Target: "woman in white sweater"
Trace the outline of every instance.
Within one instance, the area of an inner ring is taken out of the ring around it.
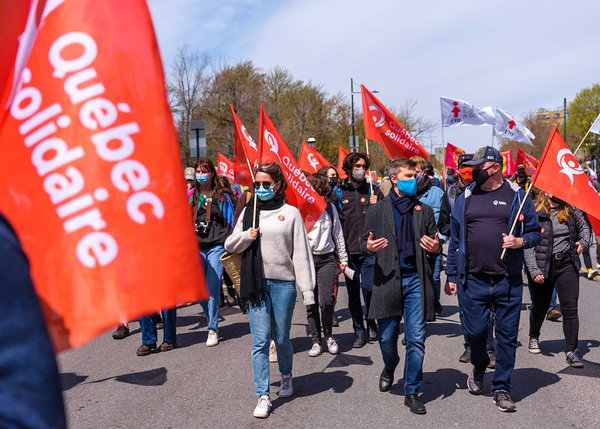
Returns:
[[[331,192],[331,188],[328,177],[320,173],[309,175],[308,180],[320,196],[324,198],[328,208],[321,215],[308,234],[316,272],[315,304],[307,306],[307,317],[309,330],[314,344],[308,354],[313,358],[322,354],[322,344],[321,330],[325,338],[328,351],[332,354],[337,354],[339,350],[335,339],[332,334],[335,302],[335,295],[334,286],[337,273],[338,260],[343,271],[348,263],[348,259],[342,227],[336,208],[330,203],[327,196]]]
[[[306,306],[314,304],[315,271],[307,235],[300,212],[295,208],[285,203],[284,194],[288,185],[280,166],[274,163],[260,165],[256,172],[254,185],[258,199],[257,203],[256,224],[253,225],[254,200],[250,201],[240,215],[233,232],[225,241],[225,249],[232,253],[243,253],[241,271],[240,299],[247,302],[248,313],[253,344],[252,362],[254,378],[255,392],[260,398],[254,412],[254,417],[267,418],[271,408],[269,397],[269,366],[268,355],[271,335],[276,344],[279,369],[281,374],[280,397],[288,397],[293,394],[292,373],[293,350],[290,338],[291,322],[296,299],[296,284],[300,290]]]

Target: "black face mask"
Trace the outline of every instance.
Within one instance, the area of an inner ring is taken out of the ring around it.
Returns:
[[[491,177],[489,173],[488,170],[494,166],[491,166],[486,169],[481,169],[473,170],[473,178],[475,183],[480,187]]]
[[[549,199],[554,203],[557,204],[561,204],[563,201],[555,196],[553,196]]]
[[[329,180],[330,186],[331,184],[332,188],[336,186],[337,186],[338,182],[338,177],[330,177]]]
[[[522,171],[518,172],[518,177],[520,178],[524,178],[526,177],[526,173]]]

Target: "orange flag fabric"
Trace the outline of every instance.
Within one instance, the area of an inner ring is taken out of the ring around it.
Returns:
[[[519,148],[516,161],[516,165],[523,165],[526,169],[530,175],[535,174],[539,161],[532,156],[524,152]]]
[[[350,152],[344,148],[340,146],[339,150],[338,165],[338,169],[337,167],[339,177],[340,179],[344,179],[348,177],[342,167],[343,167],[343,162],[346,157],[350,154]]]
[[[302,171],[288,147],[269,118],[264,111],[261,104],[258,144],[259,157],[258,155],[258,161],[260,165],[271,162],[276,162],[281,166],[288,182],[288,186],[286,194],[289,204],[298,208],[303,218],[307,232],[311,232],[310,231],[326,207],[323,197],[319,196]]]
[[[596,218],[600,219],[600,196],[595,190],[591,182],[562,138],[559,133],[557,123],[551,133],[540,160],[536,173],[532,179],[532,185],[552,194]]]
[[[248,187],[252,187],[253,183],[252,174],[249,169],[249,163],[254,169],[256,165],[258,153],[258,149],[256,144],[245,127],[236,114],[231,104],[230,106],[234,122],[235,157],[234,160],[234,170],[236,178],[238,184]]]
[[[458,171],[458,156],[462,154],[467,153],[463,150],[447,142],[445,161],[445,168],[451,167]]]
[[[327,166],[333,167],[316,149],[312,148],[307,144],[303,143],[298,163],[301,169],[311,174],[317,172],[321,168]]]
[[[516,164],[512,156],[512,150],[508,150],[506,151],[501,151],[500,153],[504,158],[503,168],[502,173],[505,177],[509,177],[510,178],[516,171]]]
[[[378,141],[382,145],[390,159],[405,158],[409,158],[413,156],[419,156],[428,160],[429,154],[404,127],[375,96],[362,85],[361,88],[363,111],[363,116],[366,139]]]
[[[208,299],[189,207],[186,202],[177,135],[166,97],[163,70],[146,1],[99,2],[91,0],[51,1],[37,16],[41,21],[31,51],[0,130],[1,157],[0,208],[17,232],[31,264],[31,272],[53,342],[57,351],[81,345],[124,320],[130,321],[185,302]]]
[[[220,153],[218,153],[218,158],[217,173],[226,175],[232,183],[236,183],[235,180],[234,163],[226,157]]]

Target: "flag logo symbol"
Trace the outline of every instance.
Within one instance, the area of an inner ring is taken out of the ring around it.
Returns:
[[[558,172],[565,174],[570,179],[571,185],[573,185],[574,175],[584,174],[584,172],[577,161],[574,156],[568,148],[563,148],[558,152],[557,157],[557,162],[562,169]],[[572,159],[566,159],[569,154]]]
[[[375,123],[375,127],[380,127],[385,124],[385,115],[381,109],[378,106],[374,105],[370,105],[369,108],[370,111],[375,111],[379,113],[379,119],[377,119],[377,116],[372,116],[372,118]]]
[[[310,153],[309,153],[307,158],[312,168],[314,168],[315,171],[317,171],[317,166],[319,165],[319,161],[315,158],[314,154]]]
[[[249,147],[250,146],[256,151],[257,151],[257,147],[256,143],[255,143],[247,130],[243,124],[242,127],[242,133],[243,135],[249,143]]]
[[[264,133],[264,137],[267,143],[271,148],[270,151],[274,152],[276,154],[280,161],[281,161],[281,157],[280,157],[278,152],[279,148],[277,140],[273,134],[267,130],[265,130]]]

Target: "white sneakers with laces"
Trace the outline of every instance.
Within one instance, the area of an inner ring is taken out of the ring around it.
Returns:
[[[219,343],[218,335],[216,331],[211,330],[209,331],[208,332],[208,337],[206,342],[206,346],[208,347],[212,347],[218,345]]]
[[[292,373],[287,374],[281,374],[281,380],[279,392],[279,397],[285,398],[293,395],[293,394],[293,393]]]
[[[322,354],[322,346],[318,343],[314,343],[310,351],[309,352],[309,356],[312,357],[316,357]]]
[[[327,340],[327,346],[329,353],[333,355],[338,354],[339,350],[339,348],[336,341],[333,337],[329,337]]]
[[[254,417],[261,418],[268,418],[272,405],[268,395],[264,395],[259,397],[257,405],[253,413]]]

